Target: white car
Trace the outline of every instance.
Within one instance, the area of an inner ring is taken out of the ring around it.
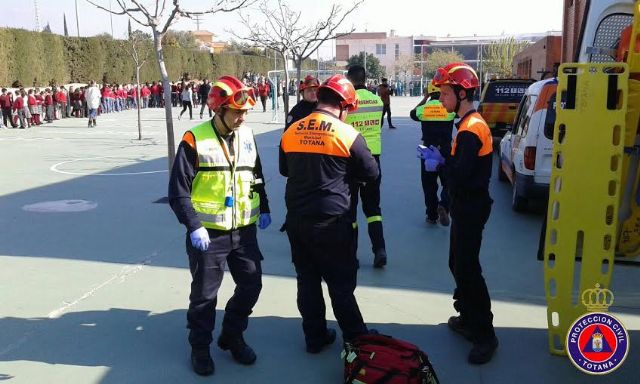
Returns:
[[[553,132],[555,121],[555,112],[557,79],[553,78],[539,81],[529,86],[519,106],[515,121],[510,131],[506,133],[500,143],[500,157],[499,180],[511,182],[513,191],[512,196],[512,207],[514,211],[525,211],[529,200],[533,198],[548,198],[552,162],[553,142]]]

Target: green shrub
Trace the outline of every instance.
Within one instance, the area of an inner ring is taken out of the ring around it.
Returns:
[[[5,65],[0,66],[0,84],[5,86],[17,81],[29,87],[36,81],[39,86],[48,85],[52,80],[59,84],[71,82],[87,82],[91,80],[101,81],[105,79],[108,83],[131,83],[135,78],[135,64],[123,46],[123,40],[112,39],[104,36],[90,37],[65,37],[60,35],[27,31],[22,29],[0,28],[0,57],[6,58]],[[172,46],[164,47],[165,64],[171,81],[178,81],[186,71],[192,79],[201,79],[205,77],[213,79],[225,74],[239,76],[245,71],[265,74],[273,68],[273,62],[266,57],[251,55],[227,54],[215,54]],[[140,72],[142,82],[158,81],[161,77],[153,48],[150,42],[146,48],[150,53],[146,62]]]

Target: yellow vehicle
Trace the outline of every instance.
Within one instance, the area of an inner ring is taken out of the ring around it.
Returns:
[[[493,136],[502,137],[511,127],[516,116],[518,107],[527,89],[535,81],[524,79],[494,79],[488,81],[483,87],[478,110],[489,126]]]

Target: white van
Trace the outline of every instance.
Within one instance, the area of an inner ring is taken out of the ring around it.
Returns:
[[[512,207],[514,211],[522,211],[526,210],[529,198],[547,198],[548,194],[551,171],[553,144],[553,129],[555,121],[555,111],[557,80],[553,78],[539,81],[529,86],[520,104],[511,130],[506,133],[500,143],[500,155],[499,180],[511,182],[513,191],[512,196]]]

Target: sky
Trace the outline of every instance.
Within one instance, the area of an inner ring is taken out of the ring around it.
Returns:
[[[343,24],[342,31],[355,27],[356,32],[389,32],[394,29],[399,36],[421,35],[436,36],[506,35],[524,33],[535,33],[562,30],[563,0],[538,0],[532,1],[498,0],[365,0]],[[37,1],[41,28],[49,23],[53,33],[63,34],[63,14],[66,14],[69,35],[77,35],[75,4],[76,0],[23,0],[17,5],[15,1],[4,5],[0,26],[35,30],[35,5]],[[111,20],[113,24],[113,34],[117,39],[126,37],[128,17],[115,15],[111,18],[108,13],[98,9],[84,0],[77,0],[79,28],[81,36],[92,36],[103,33],[111,33]],[[200,28],[213,32],[223,39],[232,39],[229,31],[235,27],[239,36],[247,31],[239,23],[237,14],[219,14],[203,16]],[[328,12],[332,4],[339,3],[345,7],[354,0],[286,0],[292,8],[303,12],[302,22],[317,21]],[[212,4],[213,0],[180,0],[186,10],[203,10]],[[182,18],[172,28],[178,30],[196,30],[196,21]],[[252,20],[259,22],[261,18],[256,6],[244,11]],[[331,44],[325,44],[320,51],[320,57],[331,58],[333,50]],[[116,10],[116,0],[93,0],[108,8],[111,1],[112,9]],[[142,4],[155,4],[155,0],[142,0]],[[132,22],[132,29],[144,29]],[[168,8],[173,1],[166,1]]]

